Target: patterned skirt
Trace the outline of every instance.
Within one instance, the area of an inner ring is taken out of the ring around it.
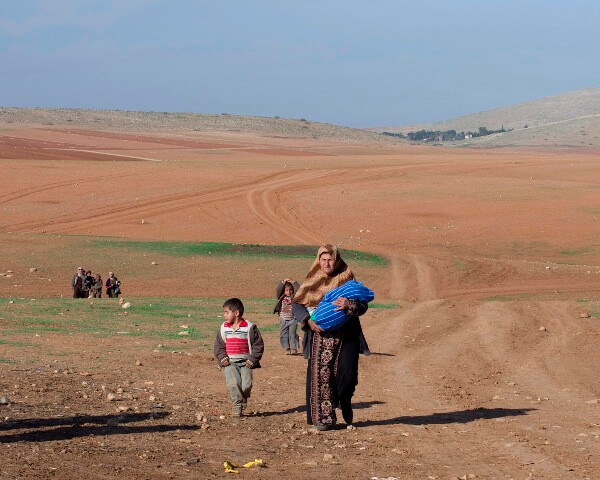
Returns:
[[[309,360],[307,392],[307,400],[309,412],[308,418],[310,423],[314,425],[335,425],[336,419],[335,407],[338,403],[335,378],[338,366],[338,359],[343,336],[341,329],[328,333],[314,333],[311,348],[311,356]]]

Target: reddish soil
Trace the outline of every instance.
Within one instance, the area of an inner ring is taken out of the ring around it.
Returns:
[[[600,171],[597,153],[575,151],[457,150],[407,146],[394,147],[202,132],[145,135],[41,127],[13,128],[0,137],[0,245],[4,254],[2,271],[13,270],[12,277],[0,277],[0,297],[36,298],[69,295],[68,281],[76,265],[84,262],[95,271],[114,269],[127,281],[127,296],[271,296],[274,282],[285,274],[300,278],[309,265],[274,263],[233,265],[227,260],[187,257],[159,257],[134,252],[116,259],[108,252],[86,257],[85,240],[109,236],[125,239],[219,241],[239,243],[310,244],[325,242],[384,255],[390,260],[387,269],[357,268],[360,279],[375,289],[378,301],[398,302],[395,310],[369,310],[362,321],[374,355],[362,358],[356,397],[356,429],[310,434],[305,427],[303,409],[305,361],[280,354],[275,334],[268,334],[264,368],[257,372],[251,407],[257,413],[242,419],[218,418],[229,411],[224,381],[205,346],[174,354],[156,350],[155,342],[133,338],[96,339],[83,335],[53,335],[24,339],[36,346],[36,362],[28,361],[29,350],[0,344],[1,356],[16,360],[16,364],[0,364],[0,392],[14,403],[0,407],[0,478],[200,478],[225,476],[222,462],[242,463],[261,457],[269,468],[240,470],[239,478],[389,477],[435,479],[468,478],[499,479],[600,479],[600,379],[600,320],[595,317],[600,299]],[[209,429],[201,429],[195,414],[201,411],[208,417]],[[117,402],[106,401],[106,392],[124,389]],[[579,318],[582,311],[591,311],[593,318]],[[67,352],[63,361],[51,353]],[[267,314],[258,321],[274,322]],[[117,413],[119,404],[131,410]]]

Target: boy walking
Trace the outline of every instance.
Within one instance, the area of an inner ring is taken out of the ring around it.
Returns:
[[[225,378],[233,405],[233,416],[242,416],[251,392],[252,384],[252,370],[260,367],[260,362],[264,349],[264,343],[261,335],[256,325],[243,318],[244,308],[242,301],[237,298],[232,298],[223,303],[223,313],[224,321],[216,337],[214,347],[214,355],[220,368],[224,368]]]

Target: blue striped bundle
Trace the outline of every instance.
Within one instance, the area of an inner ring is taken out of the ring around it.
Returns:
[[[340,297],[344,297],[350,300],[357,300],[369,303],[374,299],[374,292],[363,285],[359,282],[352,280],[343,285],[328,292],[320,302],[314,314],[314,322],[325,331],[332,331],[342,326],[350,317],[342,310],[335,310],[337,307],[331,303]]]

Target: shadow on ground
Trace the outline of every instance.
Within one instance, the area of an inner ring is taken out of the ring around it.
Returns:
[[[52,418],[20,419],[7,421],[0,424],[0,430],[39,429],[37,430],[4,435],[0,435],[0,443],[31,442],[40,442],[64,440],[80,437],[102,435],[142,434],[149,433],[164,432],[176,430],[195,430],[200,428],[196,425],[127,425],[135,422],[162,419],[168,416],[169,412],[139,413],[94,416],[82,415],[67,417]],[[46,427],[59,427],[45,430]]]
[[[467,423],[482,419],[490,419],[513,416],[518,416],[527,415],[529,412],[537,410],[533,408],[511,409],[501,408],[495,408],[491,409],[485,408],[472,409],[452,412],[434,413],[429,415],[413,416],[402,416],[388,419],[374,420],[368,420],[357,422],[353,425],[359,427],[402,424],[413,425],[445,424],[456,423]]]

